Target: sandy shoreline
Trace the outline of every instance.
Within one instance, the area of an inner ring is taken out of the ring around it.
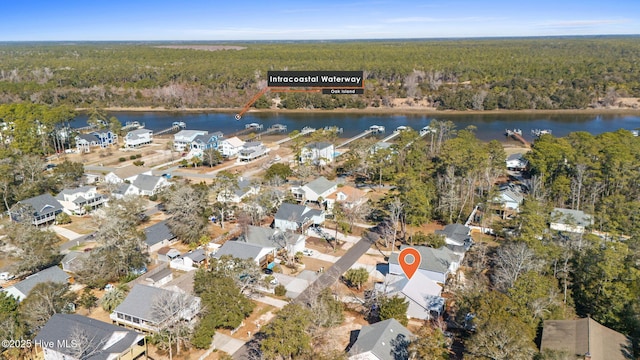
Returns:
[[[438,110],[434,108],[406,107],[396,107],[394,108],[339,109],[330,110],[314,109],[297,109],[293,110],[275,109],[252,109],[246,114],[257,114],[261,113],[284,114],[357,114],[404,115],[486,115],[509,114],[609,114],[634,115],[640,115],[640,109],[622,108],[602,108],[555,110],[495,110],[479,111],[469,110],[465,111],[445,110]],[[241,110],[240,108],[195,108],[169,109],[157,107],[107,107],[103,110],[111,112],[153,112],[176,113],[200,113],[204,112],[227,113],[235,114]],[[89,110],[86,108],[76,108],[76,111],[82,112]]]

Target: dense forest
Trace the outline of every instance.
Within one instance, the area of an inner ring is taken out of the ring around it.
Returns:
[[[364,96],[352,97],[310,93],[268,94],[256,103],[255,107],[269,107],[273,98],[279,97],[279,106],[285,108],[343,108],[392,107],[394,98],[406,99],[406,105],[418,103],[443,109],[465,110],[522,109],[575,109],[615,106],[618,97],[640,97],[640,41],[636,37],[603,38],[542,38],[520,39],[334,42],[282,43],[241,43],[242,49],[212,51],[158,47],[156,43],[78,43],[0,44],[0,103],[22,102],[79,107],[133,107],[148,106],[173,109],[204,107],[237,107],[243,105],[266,84],[266,73],[270,70],[364,70],[366,76]]]

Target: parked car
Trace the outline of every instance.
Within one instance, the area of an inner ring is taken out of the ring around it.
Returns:
[[[263,270],[264,274],[271,275],[273,272],[273,270],[268,268],[264,268]]]
[[[309,249],[305,249],[302,251],[303,255],[308,256],[313,256],[314,252],[314,251]]]
[[[0,274],[0,280],[7,281],[7,280],[11,280],[15,278],[16,277],[8,272],[3,272],[1,273]]]

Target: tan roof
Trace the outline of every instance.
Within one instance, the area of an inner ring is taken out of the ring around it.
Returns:
[[[345,185],[346,186],[339,187],[336,192],[335,192],[330,195],[326,198],[336,200],[339,193],[344,193],[347,197],[346,202],[352,202],[364,197],[366,192],[358,189],[351,186]]]
[[[631,348],[631,343],[627,337],[617,332],[602,325],[590,318],[585,318],[576,320],[548,320],[544,322],[541,344],[541,350],[549,350],[566,351],[570,355],[574,355],[582,357],[588,352],[591,356],[591,360],[624,360],[629,358],[628,355]]]
[[[151,170],[151,169],[141,166],[130,165],[119,168],[112,172],[121,179],[125,179]]]
[[[229,138],[224,140],[232,146],[235,147],[239,147],[243,145],[244,143],[244,141],[243,141],[237,137],[234,136],[234,137]]]

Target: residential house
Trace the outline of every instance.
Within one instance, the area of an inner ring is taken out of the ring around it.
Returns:
[[[285,248],[290,255],[294,255],[298,252],[302,252],[305,248],[306,244],[306,236],[285,231],[275,228],[276,229],[253,226],[248,226],[246,232],[236,240],[260,246],[264,248],[273,249],[277,251]]]
[[[62,359],[75,360],[97,360],[120,359],[125,360],[141,358],[146,355],[146,345],[144,335],[133,331],[81,315],[71,314],[54,314],[38,333],[34,340],[37,355],[42,355],[41,359],[48,360],[58,360]]]
[[[518,212],[520,204],[524,201],[524,195],[520,192],[515,187],[505,186],[501,186],[499,190],[499,194],[494,200],[495,203],[500,204],[503,210],[512,210]]]
[[[592,226],[594,222],[592,215],[587,214],[580,210],[576,210],[560,208],[554,208],[551,214],[550,228],[553,230],[567,232],[583,234],[586,230],[586,228]]]
[[[9,287],[3,290],[9,295],[12,296],[19,301],[21,301],[28,296],[31,290],[38,284],[46,282],[52,282],[64,284],[68,283],[70,276],[57,266],[53,266],[51,267],[40,271]]]
[[[304,232],[312,224],[323,224],[325,219],[325,214],[323,210],[312,209],[307,206],[287,203],[282,203],[275,215],[274,223],[274,227],[284,231],[288,230]]]
[[[115,184],[119,184],[125,182],[133,182],[138,175],[152,175],[152,170],[148,168],[140,166],[129,165],[117,169],[113,171],[108,173],[105,177],[105,182]]]
[[[152,286],[157,287],[161,287],[166,284],[173,280],[173,275],[172,271],[169,267],[165,267],[160,270],[150,275],[145,278],[145,282]]]
[[[436,249],[424,246],[413,246],[421,255],[421,261],[416,274],[421,273],[430,279],[441,284],[445,284],[449,275],[456,273],[460,265],[460,257],[447,247],[443,247]],[[404,273],[398,261],[398,252],[393,252],[389,258],[389,273],[397,275],[402,275]],[[401,250],[408,246],[402,245]]]
[[[567,358],[576,359],[605,360],[623,360],[633,358],[632,353],[632,344],[630,339],[624,335],[602,325],[590,318],[585,318],[576,320],[544,320],[540,351],[550,350],[564,352]]]
[[[516,153],[508,156],[506,160],[506,168],[509,170],[520,171],[525,170],[528,164],[527,160],[523,158],[523,154],[521,153]]]
[[[367,202],[366,192],[353,187],[351,186],[345,185],[341,187],[338,187],[336,191],[326,197],[326,205],[328,210],[332,210],[335,204],[340,204],[345,207],[351,209],[356,208],[361,205]]]
[[[349,356],[349,360],[409,360],[409,355],[408,346],[414,335],[406,328],[395,319],[392,318],[362,327],[358,332],[356,341],[350,346],[348,352]]]
[[[65,272],[71,273],[75,273],[81,269],[82,262],[90,256],[90,252],[80,251],[71,251],[65,255],[61,261],[62,269]]]
[[[187,272],[196,270],[203,265],[207,257],[203,249],[198,249],[181,255],[171,260],[169,264],[170,268],[178,270]]]
[[[220,143],[224,136],[222,132],[217,131],[211,134],[205,134],[196,136],[193,140],[190,145],[192,150],[199,150],[200,153],[207,149],[218,149]]]
[[[326,142],[316,142],[305,145],[301,150],[301,162],[310,162],[311,164],[323,166],[329,163],[332,163],[335,159],[335,149],[333,144]]]
[[[140,174],[130,183],[138,189],[138,195],[149,196],[154,195],[161,191],[164,188],[170,186],[170,184],[166,178],[162,176],[157,176],[142,174]]]
[[[197,136],[204,135],[208,134],[208,131],[202,130],[182,130],[175,134],[174,135],[174,139],[173,143],[175,151],[185,151],[190,146]]]
[[[239,203],[245,198],[252,195],[257,195],[260,191],[260,187],[259,183],[253,182],[248,179],[241,177],[239,177],[236,188],[229,191],[224,190],[218,193],[217,198],[218,201],[224,203]]]
[[[388,142],[378,142],[372,146],[369,152],[370,154],[374,154],[378,152],[379,151],[384,150],[393,151],[393,144]]]
[[[459,224],[450,224],[445,226],[444,230],[436,230],[435,233],[445,236],[445,243],[453,249],[455,247],[463,247],[465,251],[469,249],[473,243],[470,233],[471,233],[471,229],[469,227]]]
[[[164,325],[171,321],[185,321],[192,322],[199,311],[201,302],[200,298],[184,293],[156,287],[140,284],[135,284],[125,299],[110,315],[111,320],[116,324],[137,330],[142,332],[151,333],[158,331],[160,326]],[[173,312],[166,311],[162,314],[153,310],[157,303],[161,303],[165,300],[173,297],[184,297],[187,306],[181,309],[177,309]]]
[[[36,226],[54,221],[57,215],[63,211],[63,205],[51,195],[47,193],[19,201],[10,209],[10,216],[12,220],[18,222],[25,221],[29,221]]]
[[[105,148],[111,145],[117,144],[117,134],[114,133],[108,130],[101,130],[86,134],[81,134],[76,136],[75,138],[77,150],[79,153],[84,152],[90,152],[90,148],[98,146],[101,148]]]
[[[166,220],[164,220],[148,227],[144,229],[145,237],[145,243],[147,247],[149,253],[155,252],[162,248],[173,244],[177,241],[177,237],[173,234],[171,230],[168,226]]]
[[[407,300],[409,304],[407,312],[407,316],[411,318],[426,320],[437,318],[443,314],[445,300],[441,297],[442,287],[422,273],[417,272],[409,279],[404,275],[399,275],[387,274],[384,283],[376,283],[374,288],[377,294],[384,294],[388,296],[398,296]]]
[[[195,250],[190,251],[187,253],[182,255],[183,258],[187,258],[190,259],[192,266],[199,267],[204,264],[205,261],[207,257],[206,253],[205,253],[204,249],[197,249]]]
[[[236,156],[242,148],[245,142],[235,136],[230,138],[222,140],[218,145],[218,149],[224,157],[230,158]]]
[[[153,131],[148,129],[137,129],[131,131],[127,133],[124,139],[125,147],[130,148],[135,148],[139,147],[143,145],[151,144],[153,141]]]
[[[327,198],[337,190],[337,183],[327,180],[325,177],[321,176],[301,187],[295,187],[291,189],[296,199],[304,203],[307,201],[316,202],[325,204]]]
[[[91,211],[104,204],[107,200],[106,196],[98,193],[95,186],[84,186],[74,189],[64,189],[55,197],[63,207],[63,211],[71,215],[83,215],[87,213],[87,211]]]
[[[274,260],[276,248],[271,246],[271,248],[242,241],[226,241],[212,257],[218,259],[224,256],[229,256],[242,259],[251,259],[256,262],[259,266],[264,267]]]
[[[238,161],[243,162],[247,162],[252,161],[263,156],[267,155],[270,149],[265,146],[262,142],[245,142],[238,153]]]
[[[169,246],[164,246],[157,251],[157,261],[160,262],[170,262],[180,257],[181,254],[177,249],[168,247]]]

